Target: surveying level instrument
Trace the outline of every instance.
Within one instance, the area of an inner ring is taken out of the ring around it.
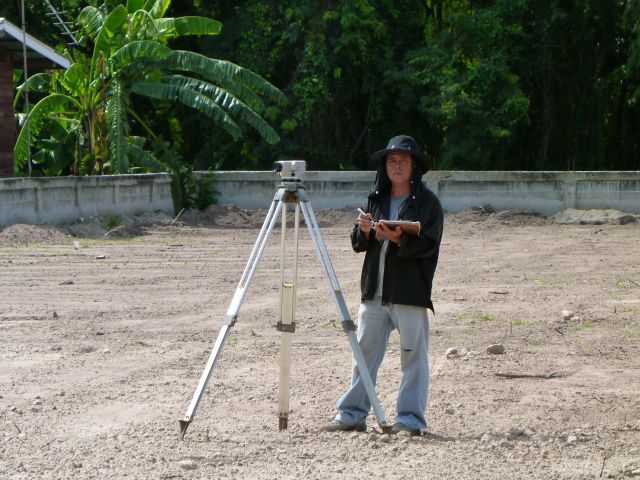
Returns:
[[[279,385],[279,430],[287,429],[289,408],[289,380],[292,336],[295,330],[295,310],[299,223],[301,210],[331,294],[341,316],[343,329],[347,335],[358,368],[377,421],[383,432],[387,432],[390,428],[385,419],[372,379],[357,338],[355,325],[351,318],[311,205],[302,180],[306,167],[306,161],[295,160],[275,162],[274,169],[281,176],[281,180],[226,314],[223,319],[223,324],[186,413],[180,422],[180,439],[182,440],[197,410],[231,328],[237,320],[237,316],[277,218],[281,214],[280,318],[276,326],[281,333],[281,347]],[[285,266],[287,215],[287,204],[295,204],[293,253],[291,279],[285,279]]]

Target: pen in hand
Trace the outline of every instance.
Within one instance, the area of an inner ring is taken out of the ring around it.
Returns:
[[[362,215],[367,215],[361,208],[357,208],[357,211]],[[375,230],[375,224],[372,219],[371,222],[372,226],[371,228]]]

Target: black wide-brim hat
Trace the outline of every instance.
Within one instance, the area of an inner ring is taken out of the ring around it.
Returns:
[[[377,164],[384,161],[389,153],[398,151],[410,153],[424,173],[426,173],[429,167],[429,157],[419,151],[417,142],[412,137],[405,135],[399,135],[390,139],[386,148],[378,151],[373,154],[371,158],[371,161]]]

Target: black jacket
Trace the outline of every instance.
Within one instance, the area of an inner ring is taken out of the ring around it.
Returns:
[[[382,293],[382,304],[404,304],[434,309],[431,297],[433,279],[437,264],[443,228],[443,210],[437,197],[421,182],[422,172],[417,169],[412,180],[413,188],[406,202],[400,207],[399,216],[400,220],[420,221],[422,227],[418,236],[402,234],[400,246],[390,241],[387,248]],[[376,240],[375,232],[371,230],[368,241],[356,223],[351,235],[352,246],[355,252],[366,252],[361,277],[361,301],[373,300],[377,287],[382,240]],[[372,214],[374,221],[388,218],[390,205],[390,183],[382,166],[376,179],[376,189],[369,197],[366,211]]]

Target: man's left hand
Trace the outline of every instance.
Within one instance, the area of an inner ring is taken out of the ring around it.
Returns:
[[[388,239],[390,241],[399,245],[400,244],[400,240],[402,233],[400,227],[392,228],[378,222],[376,222],[375,227],[377,234],[383,237]]]

